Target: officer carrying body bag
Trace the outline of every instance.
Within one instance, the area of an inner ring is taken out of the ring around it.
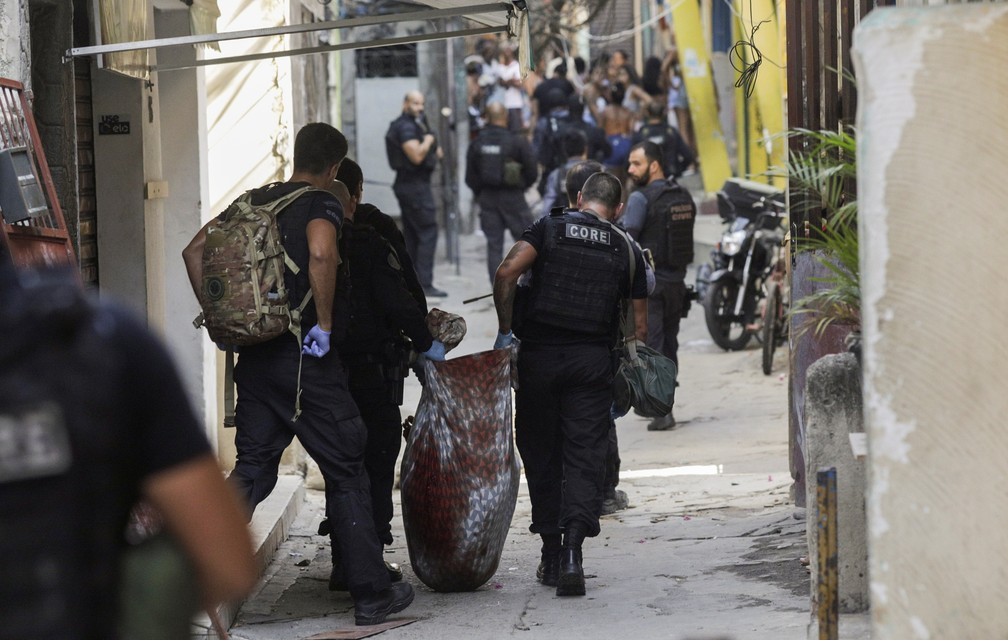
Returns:
[[[673,406],[676,385],[677,369],[675,362],[635,339],[635,314],[632,302],[623,316],[623,340],[620,350],[620,360],[613,384],[614,410],[620,415],[625,415],[632,407],[641,416],[654,418],[668,415]],[[635,267],[634,254],[628,238],[622,234],[627,243],[630,257],[630,281],[633,282]]]

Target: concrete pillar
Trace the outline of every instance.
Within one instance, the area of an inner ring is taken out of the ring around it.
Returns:
[[[841,614],[866,611],[869,606],[867,541],[865,518],[865,463],[855,458],[849,440],[850,433],[863,431],[861,384],[861,369],[852,353],[825,356],[808,368],[805,401],[805,413],[807,424],[806,477],[812,480],[806,485],[807,531],[811,576],[811,590],[814,601],[817,593],[818,564],[817,560],[818,524],[816,472],[822,468],[833,467],[837,469],[837,513],[839,590],[839,606]]]
[[[0,2],[0,76],[21,82],[30,89],[30,66],[29,62],[30,40],[28,24],[28,6],[26,2]]]
[[[853,54],[859,90],[858,155],[864,355],[864,399],[870,463],[868,506],[873,639],[1000,638],[1008,636],[1008,610],[1003,603],[1008,587],[1008,546],[1003,542],[1008,520],[1003,472],[1008,454],[1006,367],[1008,360],[1008,298],[1005,294],[1008,182],[1008,129],[1004,122],[1008,91],[1003,61],[1008,60],[1008,5],[998,3],[873,10],[857,29]]]

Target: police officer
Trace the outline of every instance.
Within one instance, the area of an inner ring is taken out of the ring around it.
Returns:
[[[0,639],[115,638],[120,601],[120,571],[123,560],[123,536],[129,510],[140,496],[156,508],[200,578],[201,594],[157,594],[177,597],[166,608],[180,615],[181,634],[188,638],[189,621],[199,602],[210,605],[243,597],[255,584],[256,572],[242,505],[231,487],[227,486],[166,349],[144,324],[118,306],[89,300],[71,275],[15,269],[0,236],[0,438]]]
[[[577,191],[570,193],[567,188],[567,177],[571,169],[587,159],[587,139],[581,131],[574,129],[564,131],[562,143],[566,161],[563,165],[553,170],[547,177],[545,191],[542,202],[541,215],[547,215],[554,209],[558,207],[563,208],[576,205]],[[597,171],[605,170],[600,164],[596,163]]]
[[[403,400],[404,380],[408,372],[410,345],[429,359],[440,361],[445,359],[445,345],[434,339],[426,325],[425,314],[407,288],[398,255],[388,242],[373,228],[355,220],[355,210],[361,192],[351,195],[344,183],[336,182],[330,188],[343,205],[345,220],[342,245],[351,276],[351,303],[353,311],[345,340],[338,345],[340,356],[345,364],[349,389],[368,431],[364,463],[370,482],[372,514],[378,539],[385,545],[392,545],[391,523],[393,512],[392,494],[395,476],[395,466],[402,440],[400,406]],[[331,590],[346,590],[346,580],[337,544],[333,544],[333,569],[329,582]],[[398,566],[385,563],[392,581],[402,580],[402,573]]]
[[[475,195],[480,208],[480,221],[487,243],[487,261],[489,280],[493,281],[495,271],[503,256],[504,230],[508,230],[516,240],[533,219],[524,195],[526,189],[535,183],[538,174],[536,161],[527,139],[522,135],[508,130],[508,112],[501,103],[491,103],[486,110],[488,126],[482,130],[468,148],[465,182]]]
[[[531,531],[542,537],[542,558],[537,574],[544,585],[556,585],[557,596],[585,595],[581,550],[584,538],[598,535],[616,358],[622,301],[632,297],[637,320],[636,338],[646,340],[647,289],[643,257],[613,222],[622,208],[620,181],[612,175],[597,172],[586,180],[578,200],[578,210],[561,210],[534,222],[512,248],[496,272],[493,291],[499,326],[495,349],[513,344],[512,321],[517,281],[526,272],[531,271],[531,286],[521,325],[516,400],[516,442],[524,464],[532,506]],[[630,261],[635,264],[631,283]]]
[[[675,178],[679,177],[696,162],[696,157],[693,151],[686,143],[677,129],[667,123],[665,105],[661,102],[649,102],[645,107],[645,122],[633,137],[634,144],[645,141],[654,142],[661,150],[663,158],[662,168],[665,176]]]
[[[438,236],[437,215],[431,185],[431,176],[442,154],[424,116],[425,97],[419,91],[410,91],[405,96],[401,115],[391,123],[385,138],[387,156],[391,167],[396,173],[393,190],[400,207],[407,249],[415,263],[417,274],[427,297],[442,297],[448,294],[433,286],[433,269]]]
[[[285,283],[292,300],[303,300],[309,291],[312,297],[301,313],[302,346],[288,333],[266,342],[242,347],[233,375],[238,394],[235,414],[237,461],[230,479],[253,508],[269,495],[276,483],[278,466],[283,452],[295,435],[319,466],[326,483],[327,514],[346,565],[349,589],[355,601],[355,620],[358,625],[381,624],[389,614],[403,610],[412,602],[415,593],[407,582],[391,583],[383,560],[382,547],[374,531],[368,480],[363,464],[368,431],[348,390],[344,368],[331,343],[338,318],[334,302],[339,292],[336,286],[340,257],[337,239],[344,212],[335,197],[323,190],[330,186],[348,149],[345,136],[326,123],[309,123],[300,129],[294,143],[293,172],[288,182],[272,184],[252,192],[253,201],[268,202],[305,185],[313,187],[288,206],[277,219],[287,257],[299,268],[285,270]],[[197,297],[202,297],[202,258],[207,232],[204,225],[183,252],[189,278]],[[290,409],[299,398],[301,414],[293,420]]]
[[[623,220],[624,227],[646,249],[650,249],[655,265],[656,285],[648,306],[648,345],[677,363],[678,333],[687,293],[685,282],[686,269],[693,259],[694,245],[693,232],[697,209],[691,195],[671,178],[666,178],[662,168],[662,151],[654,142],[644,141],[633,146],[629,155],[628,172],[639,189],[629,196]],[[667,416],[655,418],[648,425],[648,430],[657,431],[671,429],[676,425],[671,411]]]
[[[337,171],[336,180],[344,184],[355,202],[354,223],[367,225],[379,233],[391,246],[397,256],[407,288],[426,316],[428,309],[425,293],[417,275],[403,235],[394,219],[373,204],[362,201],[364,188],[364,179],[361,167],[353,159],[345,158]]]

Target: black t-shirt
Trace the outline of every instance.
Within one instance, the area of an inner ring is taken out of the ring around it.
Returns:
[[[401,148],[404,143],[411,140],[422,142],[425,135],[430,132],[425,125],[404,113],[390,124],[389,138]],[[397,170],[396,182],[429,181],[436,163],[436,146],[432,146],[422,162],[418,165],[411,163],[407,157],[402,167]]]
[[[585,336],[572,329],[562,329],[548,325],[540,324],[533,321],[526,321],[522,331],[523,339],[533,342],[559,344],[579,342],[585,340]],[[621,284],[621,295],[625,298],[644,299],[648,297],[647,282],[644,259],[638,247],[630,243],[633,248],[635,261],[633,280]],[[520,240],[527,242],[538,252],[537,262],[542,257],[549,227],[549,216],[541,216],[521,234]],[[567,215],[589,219],[594,219],[592,215],[573,210],[566,210]]]
[[[285,252],[298,267],[300,271],[296,276],[290,269],[285,270],[285,284],[287,288],[291,307],[296,309],[310,290],[308,271],[309,256],[306,229],[311,220],[322,219],[331,222],[338,231],[343,223],[343,210],[339,201],[331,194],[322,190],[312,190],[302,195],[277,215],[277,225],[280,231]],[[301,182],[285,182],[268,185],[252,192],[252,203],[256,205],[268,202],[309,184]],[[315,325],[318,317],[314,299],[303,310],[301,322],[302,332],[305,333]],[[285,335],[276,339],[290,341],[290,335]]]
[[[186,396],[173,363],[159,339],[129,313],[113,305],[92,303],[55,311],[16,302],[17,291],[0,284],[0,328],[10,340],[0,348],[0,418],[6,437],[0,451],[0,520],[5,551],[0,557],[0,574],[11,580],[0,580],[0,638],[114,637],[118,564],[128,512],[140,494],[140,486],[148,477],[210,454],[210,446]],[[18,446],[18,430],[33,436]],[[42,291],[36,298],[59,299]],[[64,302],[75,294],[63,288]],[[23,454],[10,457],[11,446]],[[15,307],[21,317],[11,318]]]

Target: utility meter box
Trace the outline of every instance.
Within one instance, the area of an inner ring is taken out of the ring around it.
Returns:
[[[32,160],[26,147],[14,147],[0,151],[0,210],[6,223],[11,224],[37,217],[48,212],[48,207],[42,190],[32,168]]]

